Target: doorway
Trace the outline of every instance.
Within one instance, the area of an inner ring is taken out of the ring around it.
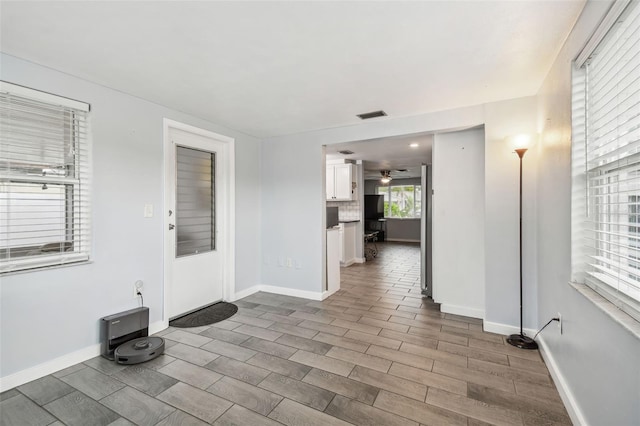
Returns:
[[[234,184],[233,175],[234,139],[178,122],[164,119],[164,146],[165,168],[164,191],[165,195],[164,212],[164,322],[222,300],[228,300],[233,296],[235,263],[233,246],[234,236],[233,206]]]
[[[429,173],[430,169],[433,134],[425,133],[327,145],[324,147],[326,164],[350,164],[354,170],[353,184],[356,195],[350,200],[331,200],[327,197],[326,205],[339,208],[340,221],[357,220],[360,233],[355,240],[361,243],[356,248],[356,258],[373,260],[371,254],[376,251],[371,249],[369,239],[363,244],[364,236],[375,235],[378,241],[392,241],[396,243],[420,244],[421,248],[420,282],[425,294],[430,295],[431,284],[431,219],[426,217],[431,211],[431,197]],[[375,205],[384,204],[384,213],[379,206],[374,212],[366,205],[372,203],[375,198]],[[342,267],[341,272],[348,273],[348,267]],[[331,183],[327,179],[326,187]],[[354,211],[357,217],[352,217]]]

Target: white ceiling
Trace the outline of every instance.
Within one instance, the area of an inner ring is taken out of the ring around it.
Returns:
[[[1,51],[63,71],[261,138],[358,123],[356,114],[384,108],[391,118],[535,94],[584,4],[584,0],[528,1],[474,1],[372,2],[179,2],[157,1],[135,2],[0,2]]]
[[[351,160],[363,160],[364,172],[365,179],[380,179],[380,170],[390,170],[393,179],[416,177],[421,175],[421,164],[431,164],[433,134],[420,134],[388,138],[384,138],[330,145],[326,145],[326,160],[342,159]],[[353,154],[345,155],[338,152],[345,149],[353,152]],[[410,144],[417,144],[417,147],[411,147]]]

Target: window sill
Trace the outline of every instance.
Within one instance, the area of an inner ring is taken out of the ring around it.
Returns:
[[[388,217],[383,218],[386,220],[396,220],[400,221],[411,220],[419,220],[422,218],[402,218]]]
[[[617,307],[611,302],[602,296],[586,284],[572,282],[568,283],[581,294],[607,315],[614,321],[619,324],[637,338],[640,339],[640,323]]]
[[[0,276],[5,277],[18,274],[31,273],[53,269],[63,268],[87,264],[92,263],[92,260],[86,255],[76,255],[72,256],[67,256],[64,261],[61,261],[57,263],[49,263],[33,261],[31,262],[22,262],[20,269],[12,269],[2,270],[3,267],[7,267],[7,265],[0,263]]]

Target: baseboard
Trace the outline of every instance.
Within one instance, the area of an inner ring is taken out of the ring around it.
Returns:
[[[297,297],[319,301],[323,300],[323,293],[319,292],[314,292],[270,285],[256,285],[236,293],[232,301],[238,300],[251,295],[260,291],[276,294]]]
[[[344,263],[342,262],[341,261],[340,266],[343,267],[352,266],[350,265],[357,263],[361,263],[359,264],[365,263],[366,259],[364,258],[354,258]]]
[[[283,287],[266,285],[260,285],[260,291],[277,294],[283,295],[303,298],[312,300],[321,301],[322,299],[322,292],[315,292],[295,289]]]
[[[484,320],[483,323],[483,327],[484,331],[499,334],[505,335],[518,334],[520,333],[520,328],[516,326],[492,322]],[[536,334],[537,330],[527,328],[523,328],[523,332],[529,337],[532,337]]]
[[[323,300],[327,298],[335,293],[340,290],[339,288],[331,291],[325,291],[322,293],[321,300]]]
[[[20,371],[10,375],[0,378],[0,392],[2,392],[43,377],[61,370],[83,362],[100,355],[101,353],[101,344],[99,343],[90,346],[43,363]],[[149,334],[153,334],[167,328],[169,324],[161,321],[149,325]]]
[[[441,312],[464,316],[481,319],[484,317],[484,311],[477,309],[470,308],[466,307],[442,303],[440,307]]]
[[[559,368],[542,335],[538,338],[540,352],[545,362],[567,411],[574,425],[586,425],[588,424],[575,399],[571,391],[569,386]]]
[[[35,366],[20,371],[0,379],[0,392],[2,392],[40,378],[79,363],[83,362],[96,356],[100,355],[101,345],[96,344],[91,346],[62,356]]]
[[[231,300],[232,302],[249,296],[255,293],[260,291],[260,285],[256,285],[235,293]]]
[[[386,238],[385,241],[394,242],[405,242],[418,243],[422,242],[418,239],[406,239],[390,238]]]
[[[162,320],[157,322],[150,324],[149,329],[149,335],[152,335],[161,331],[164,330],[169,327],[169,322],[167,321]]]

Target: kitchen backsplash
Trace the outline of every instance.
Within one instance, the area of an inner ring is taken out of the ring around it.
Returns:
[[[333,201],[327,201],[326,206],[329,207],[338,207],[339,211],[339,221],[352,220],[360,220],[360,205],[358,201],[337,202]]]

